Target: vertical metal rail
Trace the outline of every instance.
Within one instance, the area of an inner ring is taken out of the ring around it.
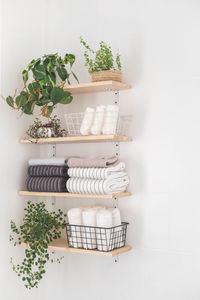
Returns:
[[[53,144],[52,147],[52,157],[56,157],[56,144]],[[52,206],[55,206],[56,204],[56,197],[51,197],[51,202]]]
[[[119,159],[120,153],[120,144],[119,142],[115,142],[114,145],[115,154]],[[114,90],[114,103],[115,105],[119,105],[119,90]],[[117,208],[118,206],[118,199],[116,196],[113,200],[114,203],[113,204],[114,208]],[[114,256],[114,262],[117,263],[119,262],[119,259],[118,254],[115,258]]]

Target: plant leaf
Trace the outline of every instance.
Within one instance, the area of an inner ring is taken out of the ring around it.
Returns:
[[[73,98],[71,95],[71,93],[67,91],[64,91],[64,96],[60,102],[62,104],[68,104],[72,102]]]
[[[68,75],[67,70],[63,67],[59,67],[56,69],[58,74],[62,81],[65,81],[67,79]]]
[[[71,69],[71,72],[73,76],[77,82],[78,84],[79,82],[79,81],[77,77]]]
[[[6,99],[7,104],[13,108],[14,108],[14,101],[12,97],[10,96],[9,95]]]
[[[65,64],[67,64],[69,62],[70,63],[70,67],[72,67],[72,66],[75,61],[75,55],[71,54],[66,54],[65,57],[64,62],[65,60]]]
[[[22,72],[23,82],[24,80],[24,84],[25,86],[28,79],[28,72],[29,71],[25,70]]]
[[[30,102],[26,104],[25,105],[23,109],[23,112],[26,114],[31,115],[33,112],[35,106],[35,102]]]
[[[33,72],[34,78],[37,80],[41,80],[45,78],[46,77],[46,73],[45,68],[43,65],[36,65],[34,69],[32,70]]]
[[[48,112],[46,116],[48,118],[49,118],[53,110],[53,106],[48,106]],[[47,247],[48,249],[48,246]]]
[[[58,87],[54,87],[51,92],[50,97],[50,98],[53,102],[55,104],[59,103],[63,98],[64,97],[64,93],[63,89]]]

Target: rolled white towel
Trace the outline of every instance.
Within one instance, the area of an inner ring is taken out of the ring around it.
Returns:
[[[118,119],[119,111],[119,107],[116,105],[107,105],[106,107],[104,121],[103,129],[102,130],[103,134],[115,134],[116,132],[117,123]]]
[[[102,129],[104,120],[104,115],[106,107],[103,105],[99,105],[101,106],[97,106],[96,109],[93,123],[91,129],[91,133],[94,135],[100,135],[102,133]]]
[[[101,210],[99,210],[96,215],[96,221],[97,227],[102,227],[100,228],[96,228],[97,246],[98,250],[103,251],[108,251],[112,250],[112,225],[113,227],[112,218],[112,214],[109,210],[103,209]]]
[[[92,208],[90,208],[82,211],[82,215],[83,223],[84,226],[91,226],[93,227],[83,227],[82,233],[83,243],[83,248],[88,249],[95,249],[97,248],[96,237],[96,232],[95,228],[91,228],[94,227],[96,227],[96,209]]]
[[[81,227],[78,227],[81,226],[82,224],[82,209],[80,208],[73,208],[69,210],[67,214],[69,223],[71,226],[70,225],[71,231],[71,235],[69,239],[69,241],[74,248],[82,248],[82,242]],[[74,226],[76,225],[80,225],[78,226]]]
[[[29,159],[28,164],[30,165],[28,166],[44,165],[59,166],[63,166],[67,164],[67,158],[56,157],[53,157],[49,158],[35,158]]]
[[[123,242],[123,230],[121,226],[121,218],[120,209],[118,208],[110,208],[107,210],[111,211],[112,215],[112,219],[114,230],[113,237],[113,241],[114,241],[112,249],[122,247],[123,245],[122,240]]]
[[[84,115],[80,129],[81,136],[82,135],[88,135],[90,134],[90,130],[93,122],[94,116],[94,109],[89,107],[87,107],[85,112]]]

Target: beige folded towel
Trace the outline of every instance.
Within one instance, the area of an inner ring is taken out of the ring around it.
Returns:
[[[87,158],[75,157],[71,157],[69,158],[67,163],[68,167],[73,168],[94,168],[107,168],[111,166],[114,166],[119,163],[118,159],[115,155],[114,157],[108,158]]]

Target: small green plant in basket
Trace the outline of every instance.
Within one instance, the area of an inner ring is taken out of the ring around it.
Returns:
[[[16,222],[11,221],[11,230],[17,237],[16,241],[12,235],[10,237],[10,241],[14,243],[15,246],[23,243],[27,245],[27,249],[25,249],[25,256],[22,262],[15,265],[12,257],[11,260],[12,268],[22,280],[26,288],[30,289],[38,286],[39,282],[43,277],[46,272],[45,267],[48,261],[55,262],[53,261],[60,262],[62,257],[55,260],[51,259],[51,255],[48,251],[48,244],[56,239],[61,238],[61,231],[65,226],[66,222],[65,218],[66,216],[59,208],[58,212],[49,212],[46,208],[43,202],[33,204],[29,201],[25,210],[25,215],[23,219],[23,224],[17,228]]]
[[[88,68],[88,72],[92,75],[92,81],[113,80],[122,81],[121,65],[120,56],[121,55],[117,54],[115,59],[114,59],[111,47],[107,45],[103,40],[99,44],[99,49],[96,51],[91,48],[84,40],[81,36],[80,41],[80,42],[85,48],[84,56],[85,58],[85,64]],[[89,53],[93,56],[94,57],[89,57]]]
[[[24,84],[23,88],[20,92],[18,96],[16,96],[16,91],[13,97],[9,96],[5,99],[8,105],[15,109],[20,111],[25,114],[32,115],[35,108],[37,106],[41,107],[41,114],[46,117],[50,117],[55,105],[60,104],[70,104],[73,98],[70,92],[64,90],[64,86],[67,81],[69,85],[70,83],[69,77],[72,74],[78,83],[78,79],[72,70],[72,67],[75,61],[75,56],[72,54],[65,54],[64,58],[63,58],[57,54],[51,54],[49,55],[44,55],[42,58],[34,59],[29,63],[27,68],[22,72],[22,76]],[[29,81],[30,71],[32,74],[33,80]],[[57,78],[60,78],[60,83],[57,82]],[[67,70],[66,66],[69,66],[69,71]]]

